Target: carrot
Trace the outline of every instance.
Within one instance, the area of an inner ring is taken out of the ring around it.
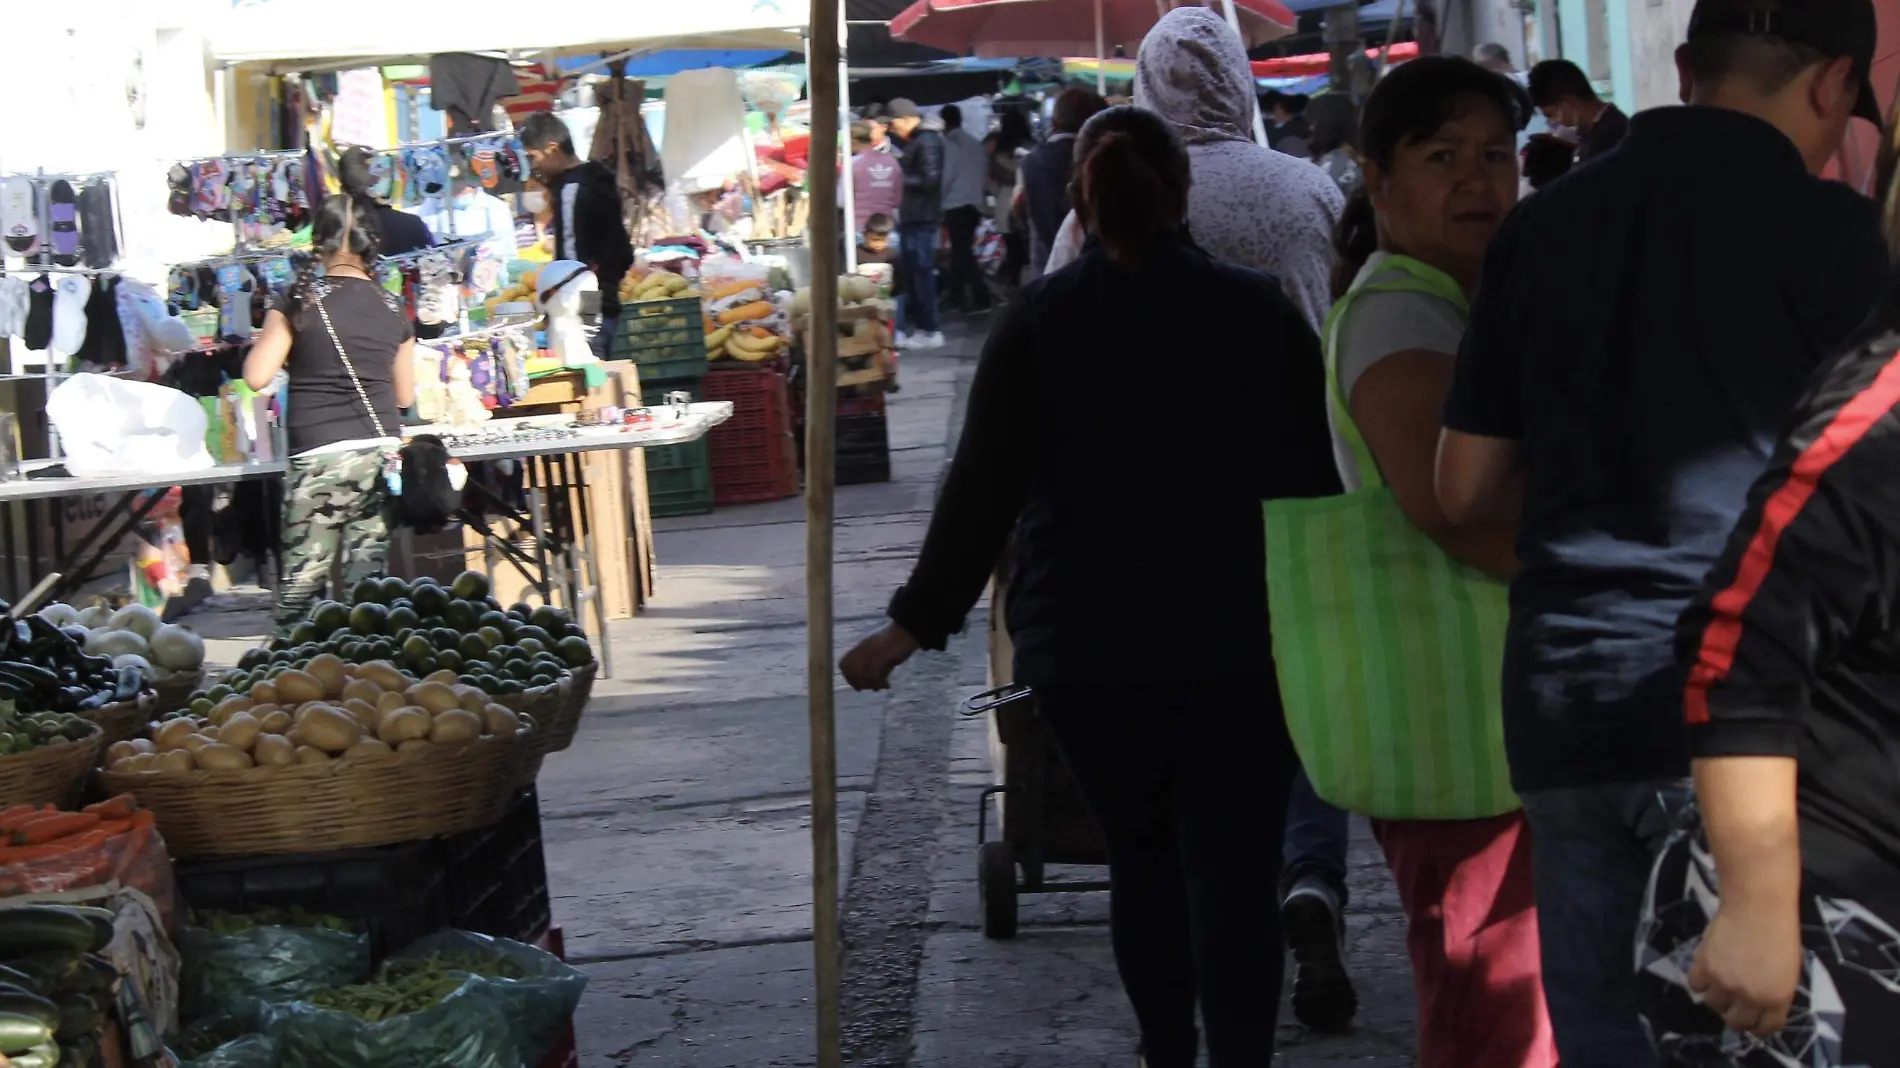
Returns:
[[[149,809],[138,809],[131,818],[131,827],[135,829],[156,829],[156,815]]]
[[[747,329],[751,336],[760,339],[771,339],[777,337],[775,333],[767,328],[759,326],[754,326]]]
[[[43,860],[66,855],[71,851],[63,841],[55,843],[27,846],[0,847],[0,865],[15,864]]]
[[[122,794],[112,798],[86,806],[80,811],[97,815],[105,820],[129,819],[137,807],[136,800],[131,794]]]
[[[0,832],[10,832],[27,818],[39,814],[39,810],[33,805],[18,805],[0,812]]]
[[[96,827],[101,821],[97,815],[88,813],[61,813],[45,816],[27,823],[12,834],[12,843],[17,846],[30,846],[43,844]]]

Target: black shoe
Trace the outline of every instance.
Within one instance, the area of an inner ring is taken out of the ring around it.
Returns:
[[[1296,961],[1292,1003],[1295,1018],[1309,1029],[1325,1032],[1343,1031],[1349,1027],[1358,1007],[1357,995],[1344,964],[1344,931],[1339,894],[1325,879],[1307,875],[1295,881],[1282,904],[1285,940]]]

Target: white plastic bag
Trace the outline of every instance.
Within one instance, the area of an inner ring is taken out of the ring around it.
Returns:
[[[59,434],[67,469],[79,477],[166,473],[203,469],[215,465],[206,447],[207,417],[199,401],[180,391],[152,383],[121,380],[103,375],[78,373],[54,388],[46,404],[46,413]]]

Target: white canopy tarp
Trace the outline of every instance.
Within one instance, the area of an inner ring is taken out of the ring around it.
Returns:
[[[306,0],[259,0],[213,17],[205,28],[212,60],[225,65],[270,65],[281,70],[333,68],[352,62],[386,63],[450,52],[492,52],[524,57],[579,54],[644,47],[800,50],[809,10],[803,0],[624,0],[536,9],[513,0],[465,0],[449,6],[435,0],[328,0],[317,10]]]

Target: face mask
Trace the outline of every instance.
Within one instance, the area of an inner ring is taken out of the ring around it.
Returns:
[[[548,206],[547,195],[541,191],[530,190],[522,193],[521,202],[524,209],[530,214],[539,214],[545,211]]]

